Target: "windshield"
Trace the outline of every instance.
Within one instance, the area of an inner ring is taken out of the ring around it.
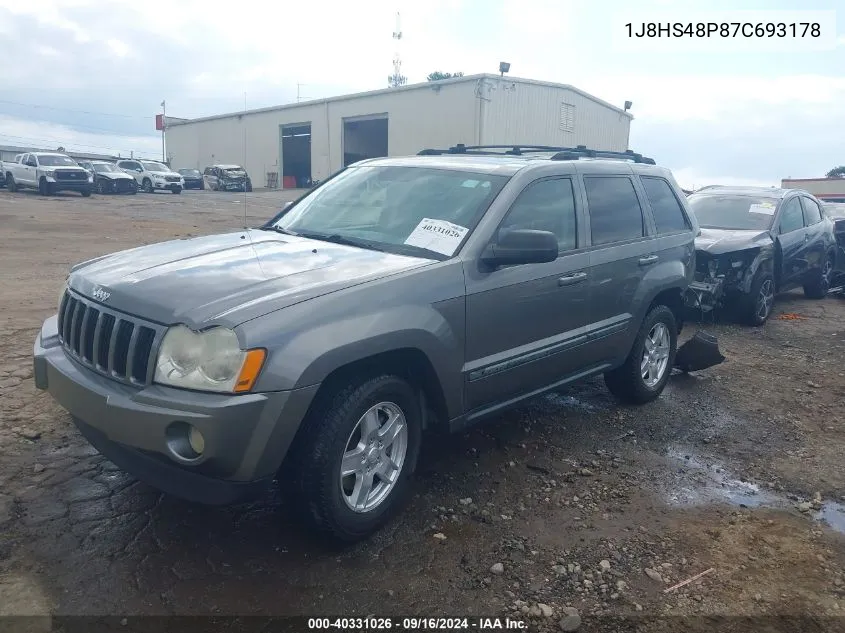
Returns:
[[[225,167],[221,169],[228,175],[242,174],[246,171],[242,167],[233,166],[229,167]]]
[[[741,195],[717,194],[694,194],[688,197],[688,202],[695,214],[701,228],[711,228],[741,230],[768,230],[771,226],[779,199],[768,197],[760,197]]]
[[[507,181],[509,177],[429,168],[364,166],[348,168],[290,208],[276,223],[276,227],[308,237],[332,237],[334,241],[358,241],[363,245],[399,253],[438,258],[451,257]]]
[[[66,156],[46,155],[38,156],[38,162],[40,166],[78,166],[78,164],[70,158]]]
[[[106,163],[94,163],[93,166],[94,171],[101,173],[107,173],[120,171],[116,167],[110,164]]]
[[[170,169],[166,166],[160,163],[154,162],[148,162],[144,161],[142,164],[146,171],[157,172],[170,172]]]
[[[181,169],[180,168],[179,173],[184,176],[193,176],[198,177],[200,176],[200,172],[198,170],[194,169]]]

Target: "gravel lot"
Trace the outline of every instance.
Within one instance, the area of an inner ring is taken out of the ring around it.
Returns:
[[[98,255],[167,239],[232,230],[262,222],[293,196],[284,193],[222,194],[208,192],[84,198],[71,194],[48,197],[0,192],[0,614],[427,615],[519,615],[537,631],[582,630],[620,630],[620,616],[646,630],[712,630],[703,616],[727,616],[722,630],[760,630],[763,616],[802,616],[803,622],[769,618],[766,630],[840,630],[845,620],[845,514],[838,504],[845,492],[843,401],[845,394],[845,300],[833,297],[813,303],[797,292],[779,298],[773,319],[760,330],[727,324],[686,327],[685,338],[700,327],[718,336],[727,363],[696,375],[674,376],[661,400],[639,409],[618,406],[598,379],[554,394],[463,435],[427,440],[413,498],[405,512],[369,541],[343,550],[315,541],[291,519],[276,494],[246,507],[206,508],[166,497],[123,474],[88,447],[59,406],[32,385],[31,350],[40,321],[55,312],[59,287],[70,264]],[[703,578],[667,594],[664,589],[711,568]],[[778,318],[787,312],[804,318]]]

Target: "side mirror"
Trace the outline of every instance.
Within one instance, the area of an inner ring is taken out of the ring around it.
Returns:
[[[497,241],[489,245],[481,257],[481,261],[488,266],[496,266],[551,262],[558,258],[558,240],[554,233],[546,231],[524,229],[500,231]]]

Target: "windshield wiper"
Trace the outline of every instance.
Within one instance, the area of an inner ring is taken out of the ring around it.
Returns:
[[[296,234],[301,237],[338,244],[357,247],[382,252],[384,249],[366,240],[346,237],[338,234],[325,234],[313,232],[300,232]]]
[[[275,225],[267,225],[260,227],[260,230],[264,230],[273,231],[277,232],[281,234],[293,236],[297,236],[300,235],[296,233]]]

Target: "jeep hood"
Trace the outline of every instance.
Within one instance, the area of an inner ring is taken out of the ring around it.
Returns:
[[[697,251],[706,252],[713,255],[718,255],[773,244],[769,231],[701,228],[699,236],[695,240],[695,247]]]
[[[374,279],[434,263],[430,260],[391,254],[258,230],[246,230],[241,232],[171,241],[137,248],[83,262],[72,269],[68,281],[70,288],[91,299],[98,286],[110,294],[104,302],[108,307],[162,324],[183,323],[195,329],[214,324],[231,327],[279,309]]]

